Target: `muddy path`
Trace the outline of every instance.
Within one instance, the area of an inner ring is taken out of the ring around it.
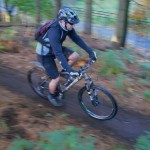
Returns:
[[[119,107],[119,110],[116,117],[114,119],[107,121],[99,121],[91,118],[86,115],[81,109],[78,103],[77,98],[77,89],[79,89],[78,85],[66,94],[65,100],[65,104],[66,105],[61,108],[55,108],[63,112],[70,114],[71,117],[75,118],[79,122],[84,122],[84,123],[89,125],[91,128],[95,128],[104,132],[110,136],[112,136],[120,140],[125,140],[123,141],[134,143],[137,137],[144,134],[144,131],[150,131],[150,121],[148,116],[144,116],[140,114],[133,112],[129,112],[128,110]],[[4,66],[0,66],[0,85],[7,87],[10,90],[19,95],[22,95],[26,96],[30,103],[31,101],[36,103],[38,101],[39,103],[39,101],[43,103],[45,107],[54,107],[47,101],[46,101],[39,97],[32,91],[27,82],[27,75],[25,74]]]

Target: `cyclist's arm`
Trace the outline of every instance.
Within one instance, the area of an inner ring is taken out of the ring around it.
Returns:
[[[72,40],[73,41],[79,46],[83,49],[90,55],[92,52],[93,54],[93,51],[82,39],[76,32],[73,28],[71,31],[69,31],[68,35]]]

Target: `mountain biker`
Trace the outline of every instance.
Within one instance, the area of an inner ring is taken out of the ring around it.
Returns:
[[[88,53],[90,58],[94,61],[96,61],[96,54],[81,38],[76,32],[74,28],[75,24],[79,23],[79,19],[75,11],[68,7],[62,7],[58,12],[56,21],[50,28],[44,36],[44,41],[48,42],[49,48],[42,44],[38,42],[36,49],[37,57],[40,62],[41,62],[48,74],[52,79],[49,84],[49,91],[48,100],[55,106],[61,106],[63,105],[62,101],[55,93],[58,84],[60,79],[58,70],[55,61],[55,57],[58,60],[62,67],[65,71],[70,73],[70,75],[74,75],[78,76],[79,74],[78,70],[73,70],[71,66],[78,60],[79,56],[79,54],[66,47],[63,46],[63,43],[67,36],[72,39],[73,43],[74,42]]]

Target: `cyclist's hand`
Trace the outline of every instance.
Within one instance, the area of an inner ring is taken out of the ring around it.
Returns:
[[[79,71],[75,70],[72,70],[70,73],[71,76],[80,76],[80,75]]]
[[[93,51],[89,56],[93,63],[94,62],[97,60],[96,52]]]

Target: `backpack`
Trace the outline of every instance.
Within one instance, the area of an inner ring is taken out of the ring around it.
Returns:
[[[55,20],[51,20],[49,21],[43,25],[38,26],[38,27],[35,32],[34,39],[44,45],[47,44],[44,42],[44,38],[43,38],[47,31],[50,29],[51,25],[55,23],[57,21]]]

